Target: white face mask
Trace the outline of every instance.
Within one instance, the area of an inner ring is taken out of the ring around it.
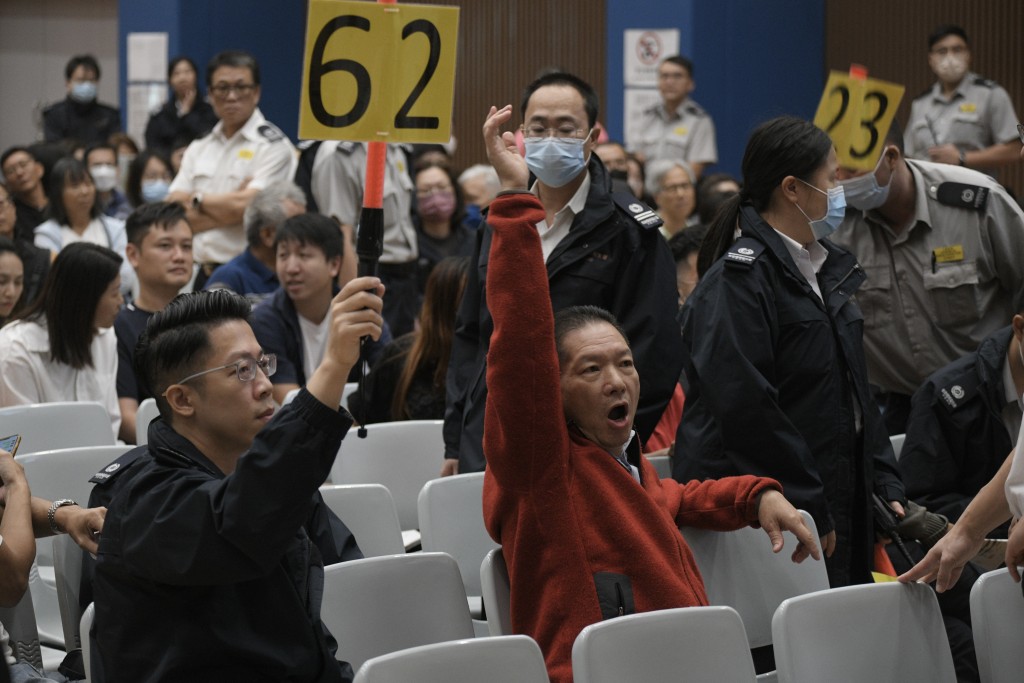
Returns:
[[[961,55],[947,54],[940,59],[936,65],[936,72],[940,79],[946,82],[953,83],[959,82],[963,78],[967,71],[967,62],[965,57]]]
[[[892,173],[885,186],[879,186],[876,175],[885,157],[884,152],[872,172],[861,176],[840,181],[840,185],[843,187],[847,203],[853,208],[865,211],[878,208],[886,202],[891,187]]]
[[[108,192],[114,189],[117,183],[117,169],[114,165],[108,164],[98,164],[89,168],[89,171],[97,190],[101,192]]]

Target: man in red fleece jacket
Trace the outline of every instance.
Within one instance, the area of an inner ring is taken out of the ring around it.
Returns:
[[[571,648],[578,633],[590,623],[629,613],[708,604],[702,579],[678,525],[731,531],[749,524],[759,524],[768,532],[775,553],[783,547],[782,529],[793,532],[800,542],[792,557],[799,563],[809,554],[820,560],[817,541],[773,479],[745,476],[683,484],[659,478],[642,454],[632,429],[640,388],[628,343],[611,314],[593,307],[576,307],[552,314],[540,241],[535,225],[545,218],[539,199],[527,192],[528,171],[511,134],[498,132],[511,118],[511,105],[498,110],[492,107],[483,128],[489,158],[501,178],[503,193],[491,204],[488,222],[495,228],[486,286],[487,302],[495,323],[488,356],[484,448],[488,458],[483,499],[485,522],[492,537],[501,544],[509,568],[513,631],[533,636],[543,650],[553,683],[572,681]],[[566,88],[566,110],[553,116],[572,116],[574,90]],[[545,124],[556,128],[561,119]]]

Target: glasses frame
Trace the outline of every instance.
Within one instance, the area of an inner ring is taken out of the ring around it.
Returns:
[[[213,368],[201,371],[188,376],[170,386],[185,384],[195,378],[211,373],[231,367],[236,367],[236,377],[239,381],[244,383],[253,381],[257,375],[254,369],[252,376],[247,378],[242,378],[239,365],[244,362],[250,361],[269,378],[276,373],[277,365],[276,354],[263,354],[258,359],[251,356],[245,356],[234,362]]]
[[[246,84],[220,84],[209,87],[209,92],[216,98],[222,100],[227,98],[233,93],[240,99],[251,95],[258,86],[254,83]]]
[[[593,128],[578,128],[574,130],[572,135],[563,135],[561,131],[556,127],[548,127],[544,128],[543,135],[538,136],[531,133],[527,124],[520,124],[520,130],[526,140],[539,140],[551,138],[585,140],[591,135]]]

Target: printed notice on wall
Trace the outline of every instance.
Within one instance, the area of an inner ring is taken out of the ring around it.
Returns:
[[[132,82],[166,82],[167,77],[168,51],[168,34],[161,32],[155,33],[129,33],[127,40],[127,81]]]
[[[680,33],[678,29],[625,29],[624,34],[624,86],[629,87],[657,87],[657,66],[667,57],[678,54],[679,50]]]

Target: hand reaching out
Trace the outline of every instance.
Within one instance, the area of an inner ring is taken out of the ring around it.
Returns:
[[[821,555],[817,541],[801,515],[785,498],[778,490],[766,490],[760,496],[758,502],[758,521],[771,540],[773,553],[780,552],[784,544],[783,531],[789,531],[797,537],[798,545],[792,555],[792,560],[797,563],[801,562],[809,555],[820,561]]]

